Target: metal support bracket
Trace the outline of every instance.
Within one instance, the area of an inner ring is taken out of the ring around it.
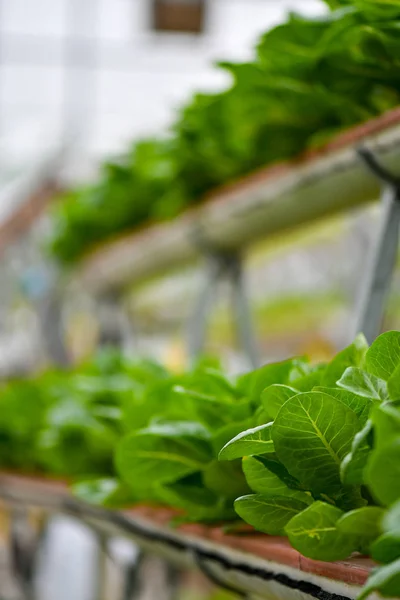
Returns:
[[[242,260],[240,254],[218,251],[211,252],[207,250],[206,256],[207,260],[203,287],[196,302],[193,314],[189,323],[188,340],[189,356],[192,361],[196,359],[203,350],[208,316],[212,308],[219,282],[223,279],[227,279],[230,284],[232,296],[232,305],[235,322],[237,338],[253,368],[258,367],[258,353],[251,325],[250,310],[246,293],[243,272]]]
[[[225,582],[220,580],[220,578],[216,576],[212,569],[206,562],[201,555],[201,554],[196,551],[193,551],[194,560],[199,570],[206,576],[209,581],[219,588],[234,594],[240,598],[247,599],[248,597],[246,593],[239,591],[236,587],[232,586]]]
[[[359,155],[372,173],[382,182],[382,191],[381,198],[383,213],[375,244],[372,250],[361,291],[360,301],[357,312],[358,316],[356,333],[363,332],[368,342],[372,343],[379,334],[384,314],[387,299],[395,268],[399,242],[400,220],[400,177],[390,173],[380,164],[371,151],[365,148],[358,149]]]
[[[12,569],[20,585],[23,592],[24,600],[34,600],[35,595],[34,588],[36,565],[37,554],[39,546],[39,536],[35,533],[30,525],[26,508],[20,506],[11,509],[10,513],[11,519],[10,545]]]
[[[94,592],[93,596],[94,600],[106,600],[109,592],[108,585],[108,537],[102,533],[97,534],[96,555],[96,568],[94,584]]]
[[[143,563],[144,555],[143,551],[140,550],[136,559],[136,560],[130,562],[130,564],[125,568],[124,587],[123,593],[122,600],[133,600],[139,596],[140,588],[140,575]]]
[[[100,335],[99,346],[112,346],[127,351],[134,347],[134,334],[128,316],[121,303],[121,297],[117,294],[108,294],[102,296],[97,303],[97,311],[100,324]]]

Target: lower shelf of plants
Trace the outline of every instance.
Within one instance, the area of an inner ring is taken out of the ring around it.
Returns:
[[[0,499],[8,505],[40,508],[49,513],[63,513],[73,516],[105,536],[125,537],[140,545],[145,551],[159,555],[181,567],[198,568],[214,580],[218,581],[232,589],[262,598],[288,600],[302,598],[316,598],[322,600],[343,600],[356,598],[367,579],[374,564],[369,558],[357,557],[335,562],[324,562],[308,559],[292,548],[286,539],[243,531],[239,534],[225,532],[224,527],[189,524],[172,527],[169,524],[174,511],[157,507],[141,506],[125,511],[113,511],[93,506],[72,497],[62,481],[39,479],[3,473],[0,477]]]
[[[161,552],[170,560],[197,565],[217,581],[262,597],[291,597],[289,591],[319,598],[369,598],[375,591],[386,597],[400,597],[400,331],[382,333],[369,347],[362,334],[326,364],[313,365],[301,357],[267,365],[234,379],[227,377],[215,362],[205,359],[184,374],[169,373],[159,365],[147,362],[132,363],[111,352],[69,371],[43,373],[30,380],[8,383],[0,396],[0,462],[3,472],[47,474],[48,479],[20,478],[4,474],[0,479],[0,499],[72,514],[94,527],[102,536],[128,536],[152,552]],[[377,569],[368,561],[358,559],[367,555],[377,562]],[[139,506],[161,506],[170,508],[144,510]],[[64,477],[72,486],[56,482]]]

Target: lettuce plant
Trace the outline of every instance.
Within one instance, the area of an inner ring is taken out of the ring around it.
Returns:
[[[362,599],[376,589],[382,596],[397,597],[400,593],[400,332],[389,332],[379,337],[369,349],[361,336],[324,368],[318,371],[320,380],[310,391],[300,391],[295,382],[270,385],[262,391],[260,398],[264,411],[273,421],[266,426],[242,432],[224,446],[219,454],[221,461],[242,455],[243,472],[253,493],[236,498],[235,509],[240,517],[260,531],[274,535],[287,535],[293,547],[309,558],[331,561],[344,559],[354,552],[366,553],[383,565],[374,572],[362,593]]]
[[[203,360],[187,373],[174,374],[148,361],[128,362],[117,353],[102,354],[75,370],[43,374],[30,381],[8,383],[0,392],[0,463],[3,468],[45,472],[74,478],[74,493],[87,501],[118,508],[140,502],[173,506],[179,519],[204,522],[246,522],[262,533],[287,536],[292,546],[305,556],[319,560],[332,561],[344,559],[355,552],[371,556],[379,565],[372,574],[360,598],[365,598],[374,590],[387,597],[400,597],[400,332],[386,332],[369,347],[362,335],[325,365],[313,365],[302,357],[268,365],[234,379],[227,377],[217,363]]]
[[[80,476],[94,474],[113,475],[113,449],[122,434],[121,415],[126,399],[140,394],[150,381],[155,382],[166,377],[166,370],[145,360],[132,362],[124,360],[119,353],[101,352],[90,361],[72,370],[43,372],[28,380],[11,381],[0,387],[0,466],[4,468],[66,476]]]
[[[55,209],[50,247],[54,256],[62,263],[71,263],[95,245],[124,231],[163,219],[173,218],[185,208],[201,201],[210,190],[262,166],[290,158],[308,148],[320,145],[344,129],[372,118],[399,104],[400,90],[399,70],[400,46],[398,32],[400,12],[398,0],[325,0],[331,11],[318,18],[305,18],[298,14],[290,14],[284,23],[266,32],[257,44],[254,59],[247,63],[233,64],[225,62],[218,65],[233,77],[231,87],[217,94],[196,93],[179,112],[167,135],[135,142],[122,157],[102,166],[98,180],[95,184],[71,190],[62,196]]]

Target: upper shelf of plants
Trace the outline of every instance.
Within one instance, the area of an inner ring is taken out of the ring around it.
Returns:
[[[331,11],[318,18],[312,19],[293,14],[281,25],[266,33],[258,44],[253,62],[242,64],[221,63],[220,67],[229,71],[233,80],[231,87],[217,94],[198,94],[183,108],[169,132],[163,137],[138,141],[121,159],[103,165],[99,181],[88,187],[70,191],[56,207],[52,253],[63,263],[80,262],[78,272],[88,286],[98,290],[124,285],[194,258],[204,246],[231,249],[242,247],[259,238],[374,198],[377,192],[377,184],[362,165],[353,148],[365,138],[388,165],[395,166],[400,158],[400,100],[398,21],[400,6],[396,0],[328,0]]]

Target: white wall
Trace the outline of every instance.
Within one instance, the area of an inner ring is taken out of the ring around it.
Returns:
[[[119,151],[133,138],[157,132],[166,127],[173,117],[175,109],[195,90],[214,90],[226,84],[227,75],[214,69],[211,62],[217,59],[240,60],[249,58],[257,36],[270,26],[279,22],[290,7],[313,14],[322,10],[322,2],[315,0],[209,0],[207,31],[200,37],[171,34],[155,34],[149,30],[150,0],[0,0],[0,136],[7,139],[17,155],[21,146],[34,139],[38,145],[46,143],[46,134],[37,134],[38,125],[48,131],[60,133],[66,120],[78,124],[81,132],[80,150],[76,149],[76,165],[82,165],[81,154],[96,157]],[[27,134],[15,136],[16,129],[24,129],[27,122]]]

